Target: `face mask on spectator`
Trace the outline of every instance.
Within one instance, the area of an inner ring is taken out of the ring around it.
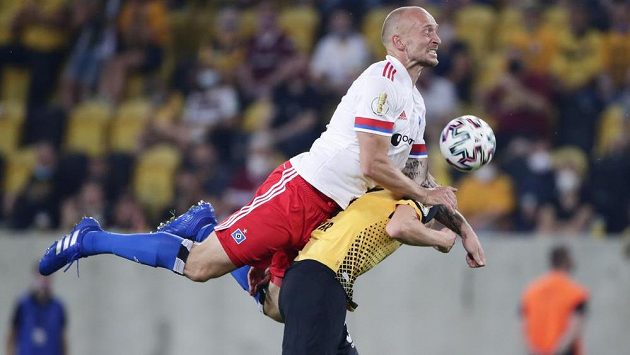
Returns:
[[[564,168],[566,169],[562,169],[556,173],[556,185],[558,189],[561,193],[565,193],[570,192],[576,189],[579,185],[579,178],[577,174],[573,170]]]
[[[268,158],[264,155],[260,154],[251,155],[247,161],[246,167],[249,174],[255,177],[259,177],[266,176],[270,171],[269,166],[270,168],[270,163]]]
[[[542,173],[547,171],[551,168],[552,162],[551,158],[548,152],[541,151],[531,154],[527,161],[529,167],[533,172],[538,173]]]
[[[476,178],[482,182],[486,183],[491,181],[496,177],[497,173],[495,166],[490,165],[478,170],[474,173]]]
[[[214,70],[210,69],[205,69],[200,72],[197,76],[197,82],[199,86],[203,89],[207,89],[211,88],[216,85],[219,81],[220,78],[218,73]]]

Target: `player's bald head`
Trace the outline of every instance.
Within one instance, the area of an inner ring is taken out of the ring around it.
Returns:
[[[428,11],[421,7],[415,6],[409,6],[405,7],[400,7],[390,12],[385,19],[382,27],[381,40],[386,49],[391,48],[391,39],[393,35],[398,35],[403,36],[408,33],[411,28],[415,25],[421,25],[433,18]]]

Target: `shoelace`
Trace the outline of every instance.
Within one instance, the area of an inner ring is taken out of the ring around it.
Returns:
[[[68,264],[64,270],[64,273],[70,268],[72,264],[76,261],[76,263],[77,269],[76,267],[77,273],[77,277],[79,278],[79,261],[80,256],[79,252],[76,252],[76,253],[72,255],[70,259],[71,259],[70,263]]]

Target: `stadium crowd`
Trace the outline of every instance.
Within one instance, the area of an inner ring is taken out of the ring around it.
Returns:
[[[151,229],[172,213],[179,214],[201,199],[212,202],[221,218],[246,203],[264,178],[282,161],[309,148],[322,131],[341,95],[370,62],[385,55],[379,37],[384,16],[402,2],[381,0],[222,1],[146,0],[0,0],[0,225],[15,229],[68,229],[84,215],[95,216],[106,227],[134,231]],[[410,1],[406,3],[427,7],[440,25],[439,66],[423,72],[418,85],[427,106],[427,136],[433,173],[440,183],[457,185],[459,208],[478,231],[605,235],[630,233],[630,140],[624,135],[630,132],[630,3],[624,0],[490,1],[455,0],[451,1]],[[446,165],[437,148],[439,131],[451,118],[472,113],[492,124],[499,146],[492,164],[472,174],[459,174]]]

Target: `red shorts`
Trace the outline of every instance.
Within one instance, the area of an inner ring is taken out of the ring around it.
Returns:
[[[308,242],[311,233],[319,224],[332,216],[340,208],[334,201],[313,187],[298,174],[289,162],[285,162],[273,171],[263,184],[258,188],[252,201],[216,226],[215,231],[219,240],[230,259],[236,266],[249,265],[263,269],[272,266],[270,270],[273,277],[283,277],[285,269],[292,260],[287,263],[286,258],[275,257],[273,266],[271,260],[277,251],[293,256]]]

